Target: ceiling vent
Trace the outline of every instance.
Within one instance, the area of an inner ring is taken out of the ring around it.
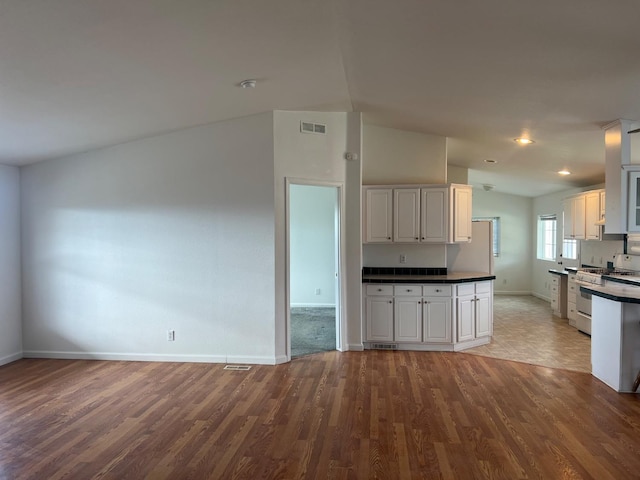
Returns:
[[[326,134],[326,125],[308,122],[300,121],[300,131],[303,133]]]

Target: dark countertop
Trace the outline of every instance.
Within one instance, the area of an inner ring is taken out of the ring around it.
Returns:
[[[481,272],[452,272],[445,275],[408,275],[386,274],[375,274],[363,275],[362,279],[362,283],[385,284],[397,283],[426,284],[445,284],[466,283],[479,281],[492,280],[496,279],[495,275]]]
[[[549,273],[557,275],[566,276],[570,273],[566,270],[548,269]]]
[[[608,283],[604,285],[591,285],[587,286],[581,285],[579,290],[582,292],[590,293],[594,296],[596,296],[622,303],[640,303],[640,284],[630,285],[632,284],[616,283]]]

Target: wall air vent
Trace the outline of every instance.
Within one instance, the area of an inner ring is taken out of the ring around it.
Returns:
[[[301,121],[300,124],[300,132],[305,133],[326,134],[326,125],[322,124],[318,124],[314,123]]]
[[[397,344],[387,343],[375,343],[371,345],[372,350],[373,349],[380,350],[397,350],[398,345]]]
[[[245,365],[225,365],[224,370],[246,371],[250,370],[251,368],[251,366]]]

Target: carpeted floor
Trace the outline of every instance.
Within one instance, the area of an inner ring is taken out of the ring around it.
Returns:
[[[291,356],[296,357],[320,352],[336,350],[336,330],[335,307],[295,307],[291,309]]]

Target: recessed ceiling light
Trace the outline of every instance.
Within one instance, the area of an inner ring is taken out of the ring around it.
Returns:
[[[570,175],[571,173],[571,172],[565,169],[557,172],[557,173],[561,175]]]
[[[520,138],[515,138],[514,141],[519,144],[524,145],[528,145],[534,143],[534,141],[530,139],[522,137]]]
[[[497,160],[491,159],[485,159],[484,162],[490,164],[497,164],[498,162]]]
[[[254,79],[248,79],[243,81],[238,84],[241,88],[255,88],[257,81]]]

